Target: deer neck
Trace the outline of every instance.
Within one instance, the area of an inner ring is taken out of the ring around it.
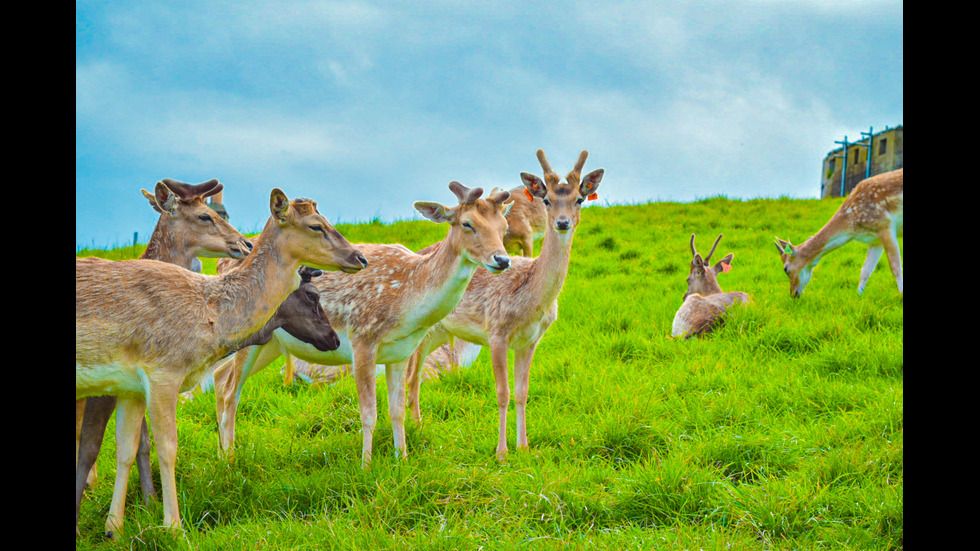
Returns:
[[[528,288],[538,290],[541,304],[549,304],[557,298],[562,288],[568,272],[574,229],[562,236],[554,228],[553,221],[549,221],[549,226],[546,232],[539,255],[531,264],[529,279],[532,285]]]
[[[837,222],[836,217],[834,217],[814,235],[797,247],[796,255],[801,255],[807,265],[817,265],[824,255],[840,247],[849,241],[851,237],[847,232],[842,231]]]
[[[188,251],[186,246],[180,246],[175,239],[175,233],[168,226],[166,215],[161,215],[149,242],[140,259],[156,260],[177,265],[190,270],[192,266],[195,251]]]
[[[425,309],[431,309],[432,315],[439,315],[439,319],[450,312],[458,303],[478,266],[464,255],[460,246],[450,234],[435,252],[421,260],[416,272],[416,288],[421,290],[422,301],[415,301]]]
[[[301,263],[295,258],[283,255],[277,246],[280,229],[271,218],[263,231],[261,240],[239,266],[222,276],[209,281],[215,288],[208,296],[213,297],[208,305],[222,349],[236,350],[247,344],[249,338],[263,328],[289,294],[299,286],[301,280],[297,272]]]

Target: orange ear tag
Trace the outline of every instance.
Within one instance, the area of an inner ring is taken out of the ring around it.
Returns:
[[[529,201],[533,202],[534,197],[533,196],[530,191],[526,188],[523,189],[524,193],[527,197]]]
[[[727,273],[732,269],[732,265],[729,263],[721,263],[723,273]]]
[[[597,193],[593,193],[586,198],[591,201],[593,200],[596,200],[598,197]]]

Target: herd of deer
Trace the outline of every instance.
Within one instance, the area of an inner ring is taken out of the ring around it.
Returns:
[[[376,423],[376,364],[384,364],[395,453],[404,458],[406,402],[414,421],[420,421],[419,390],[427,357],[459,341],[489,347],[496,387],[499,421],[497,459],[507,454],[508,350],[513,350],[518,449],[528,447],[526,413],[530,369],[536,346],[557,316],[558,297],[568,272],[573,233],[579,224],[583,202],[594,199],[605,170],[581,174],[588,152],[583,151],[563,182],[539,149],[537,156],[545,178],[521,172],[522,187],[488,193],[453,182],[448,185],[459,202],[453,206],[419,201],[413,205],[427,220],[450,224],[446,238],[415,253],[400,244],[351,244],[318,212],[316,202],[306,198],[289,199],[279,188],[271,190],[270,217],[261,234],[249,241],[209,207],[204,199],[223,189],[217,179],[193,186],[165,178],[145,197],[161,216],[145,252],[138,260],[120,261],[76,257],[76,534],[81,501],[111,413],[116,412],[116,470],[114,490],[105,527],[110,538],[122,533],[126,492],[132,463],[138,462],[144,498],[155,496],[149,465],[148,414],[158,455],[165,526],[180,527],[174,466],[177,452],[176,411],[179,396],[213,371],[220,449],[233,454],[236,413],[245,380],[282,355],[315,365],[348,366],[356,381],[362,429],[362,466],[369,466]],[[793,296],[800,296],[821,256],[853,239],[870,244],[859,287],[860,293],[884,250],[902,293],[901,258],[896,238],[903,226],[903,172],[899,170],[870,178],[859,184],[830,221],[817,234],[798,246],[776,239]],[[723,293],[716,278],[731,267],[732,253],[713,266],[709,263],[721,236],[704,259],[696,250],[692,234],[688,290],[673,322],[672,336],[688,338],[711,331],[731,304],[750,301],[747,293]],[[196,257],[221,257],[215,277],[191,271]],[[544,234],[539,256],[532,257],[533,241]],[[507,254],[519,248],[524,256]]]

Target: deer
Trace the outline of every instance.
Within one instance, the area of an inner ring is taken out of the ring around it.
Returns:
[[[483,346],[489,346],[496,388],[499,427],[496,457],[501,462],[507,454],[507,411],[510,401],[507,350],[514,350],[515,397],[517,424],[517,449],[528,448],[526,413],[530,370],[535,348],[557,318],[558,298],[567,275],[574,232],[579,225],[582,202],[593,199],[605,172],[602,168],[580,176],[589,152],[583,150],[563,183],[551,166],[540,148],[535,154],[544,172],[544,180],[524,171],[520,175],[524,188],[543,205],[547,214],[546,230],[539,257],[512,257],[512,267],[504,274],[492,276],[483,269],[477,271],[456,308],[431,329],[408,363],[408,387],[406,399],[414,421],[421,422],[419,395],[424,365],[429,353],[454,338]]]
[[[507,216],[508,228],[504,238],[505,248],[513,255],[519,251],[524,256],[533,257],[534,240],[543,237],[547,223],[547,214],[543,202],[527,191],[522,185],[509,191],[514,203]]]
[[[309,363],[326,366],[353,364],[362,430],[361,467],[370,468],[377,417],[376,392],[376,364],[384,364],[396,458],[407,457],[404,422],[405,373],[407,361],[430,327],[452,311],[478,269],[497,274],[506,271],[512,263],[501,242],[506,228],[509,192],[495,189],[483,200],[483,188],[468,188],[454,180],[448,185],[460,203],[449,208],[436,202],[415,201],[414,208],[432,222],[450,224],[446,238],[424,254],[415,253],[400,244],[358,244],[372,259],[372,265],[352,278],[339,278],[327,273],[313,281],[321,290],[321,302],[341,340],[340,348],[331,352],[319,352],[278,330],[270,344],[241,351],[215,370],[214,377],[220,448],[224,454],[233,454],[235,438],[235,416],[245,381],[281,355],[288,354]]]
[[[221,276],[202,275],[168,263],[146,259],[111,261],[95,258],[76,258],[76,399],[105,395],[117,397],[116,429],[117,465],[113,495],[106,522],[106,532],[113,538],[122,533],[128,476],[136,453],[140,423],[148,410],[160,469],[164,525],[178,530],[181,524],[176,491],[175,465],[177,449],[176,410],[179,393],[194,387],[217,360],[245,345],[250,336],[262,328],[289,294],[299,286],[299,265],[354,274],[367,266],[367,260],[317,210],[315,201],[305,198],[289,199],[283,191],[275,187],[270,194],[270,213],[261,242],[254,246],[239,268]]]
[[[140,190],[151,206],[160,216],[146,248],[139,258],[158,260],[191,269],[198,256],[211,257],[225,257],[241,259],[247,255],[253,244],[209,207],[204,199],[220,194],[224,186],[215,178],[199,184],[189,184],[168,178],[156,183],[153,194],[144,189]],[[155,491],[149,469],[149,442],[144,423],[138,458],[141,486],[145,500],[154,499]],[[76,467],[78,462],[83,416],[86,409],[86,399],[76,401]],[[99,408],[92,408],[91,414],[109,416],[114,410],[115,401],[111,396],[99,400]],[[95,470],[85,471],[88,483],[94,482]]]
[[[719,234],[707,256],[702,259],[695,246],[695,234],[691,234],[690,245],[693,256],[687,281],[687,290],[684,295],[684,301],[675,315],[672,326],[672,337],[690,338],[703,335],[713,330],[715,326],[724,322],[723,315],[732,304],[750,302],[749,294],[738,291],[725,293],[721,288],[717,280],[718,275],[730,271],[734,253],[729,253],[713,266],[710,265],[710,259],[724,234]]]
[[[262,345],[269,342],[275,329],[281,328],[298,339],[309,344],[322,351],[335,350],[339,345],[339,340],[319,303],[319,291],[310,281],[312,277],[322,276],[322,271],[301,266],[299,272],[302,282],[298,288],[289,295],[276,311],[272,318],[258,331],[246,339],[242,346]],[[99,453],[108,421],[116,406],[116,398],[112,396],[99,396],[86,399],[76,471],[76,532],[81,501],[86,483],[87,474],[94,464]],[[150,467],[148,434],[144,417],[136,460],[144,502],[147,506],[155,496]]]
[[[857,294],[861,295],[883,252],[887,253],[889,266],[895,278],[899,294],[903,295],[902,259],[897,237],[903,235],[903,168],[873,176],[859,182],[829,221],[814,235],[799,245],[793,245],[788,241],[775,237],[774,242],[790,283],[790,295],[795,298],[800,297],[811,279],[813,270],[824,255],[852,241],[860,242],[869,246],[866,258],[861,271]]]

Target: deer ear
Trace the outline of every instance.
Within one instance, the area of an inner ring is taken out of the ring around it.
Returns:
[[[724,257],[717,263],[712,267],[716,274],[721,273],[726,273],[731,270],[731,262],[733,259],[733,253],[730,253]]]
[[[500,214],[506,218],[509,214],[509,213],[516,202],[517,201],[512,201],[501,205],[502,209],[502,213]]]
[[[172,216],[176,216],[176,212],[177,196],[167,185],[162,182],[157,182],[155,189],[155,200],[159,208],[159,212],[163,213],[165,212]]]
[[[774,242],[781,255],[782,254],[792,256],[796,254],[796,248],[788,242],[780,239],[776,237]]]
[[[289,200],[283,191],[278,188],[274,188],[271,193],[270,200],[270,210],[272,215],[280,225],[285,222],[287,213],[289,206]]]
[[[596,191],[604,175],[604,169],[600,168],[587,174],[582,180],[580,187],[580,193],[583,197],[587,197],[596,193]]]
[[[158,205],[156,199],[155,195],[151,193],[144,189],[141,189],[141,192],[148,201],[151,207],[158,213],[163,213],[163,212]]]
[[[435,202],[416,201],[413,206],[417,210],[425,217],[430,220],[437,223],[449,222],[450,224],[455,218],[455,210]]]
[[[520,172],[521,180],[525,187],[532,196],[543,198],[547,196],[547,188],[545,184],[541,179],[534,175],[526,172]]]

